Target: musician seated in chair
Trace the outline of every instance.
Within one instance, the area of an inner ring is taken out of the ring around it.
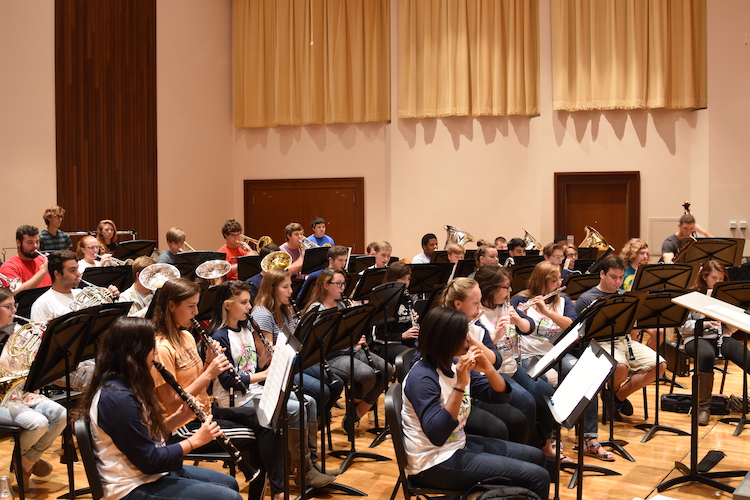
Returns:
[[[250,286],[251,304],[254,300],[259,288],[263,278],[265,276],[265,272],[261,269],[261,272],[257,273],[246,280],[246,281]],[[266,257],[269,253],[280,251],[280,247],[274,243],[269,243],[261,248],[259,255],[261,260]]]
[[[498,251],[507,250],[508,248],[508,244],[506,238],[502,237],[503,236],[499,236],[495,238],[494,242],[494,246]]]
[[[38,228],[28,225],[22,225],[16,231],[17,255],[6,260],[0,267],[0,273],[10,280],[19,279],[21,284],[14,293],[29,289],[51,286],[51,280],[48,270],[46,257],[38,253],[40,242]]]
[[[318,246],[335,246],[334,240],[326,234],[326,220],[320,217],[315,217],[311,222],[311,226],[313,233],[307,238]]]
[[[490,264],[495,265],[499,264],[498,252],[496,248],[492,246],[486,245],[479,246],[475,255],[476,265],[476,270],[467,277],[472,278],[474,277],[478,269],[485,265]]]
[[[371,346],[372,351],[376,353],[382,358],[387,359],[389,363],[395,364],[395,358],[402,352],[415,346],[415,342],[419,334],[418,318],[408,293],[404,293],[396,310],[394,321],[388,321],[386,330],[381,323],[375,327],[374,336]],[[411,268],[402,262],[394,262],[387,270],[384,279],[384,283],[395,282],[403,283],[408,290],[411,277]],[[381,320],[378,316],[374,321]]]
[[[614,356],[618,364],[614,372],[615,409],[614,413],[610,407],[611,397],[607,389],[602,390],[602,400],[606,411],[616,420],[621,420],[621,414],[628,416],[633,414],[632,404],[626,399],[629,395],[653,382],[666,371],[666,361],[660,357],[659,366],[655,366],[656,353],[647,346],[632,340],[628,334],[614,340]],[[620,288],[624,279],[625,269],[625,264],[622,259],[616,256],[610,255],[602,261],[600,272],[600,283],[582,294],[575,303],[576,314],[579,314],[598,298],[622,292]],[[609,344],[605,341],[599,343],[610,353]],[[634,373],[628,380],[628,372]]]
[[[237,270],[238,266],[237,262],[237,258],[247,255],[256,255],[257,253],[249,247],[247,243],[242,240],[242,225],[234,219],[228,219],[222,227],[222,234],[225,239],[225,245],[219,248],[217,252],[222,252],[226,254],[226,259],[232,266],[230,271],[225,277],[225,281],[238,280],[238,275]]]
[[[304,236],[302,225],[298,223],[290,223],[285,228],[285,237],[286,241],[280,246],[280,250],[289,254],[292,258],[292,263],[288,269],[291,276],[295,276],[300,275],[303,263],[305,247],[302,243]]]
[[[438,244],[437,235],[430,233],[423,235],[421,242],[422,249],[423,251],[412,259],[412,264],[425,264],[430,263]]]
[[[562,273],[563,280],[570,272],[569,270],[563,268],[565,257],[564,245],[559,243],[550,243],[545,246],[542,251],[542,254],[545,261],[549,261],[561,267]]]
[[[104,256],[101,260],[97,260],[101,248],[97,240],[92,236],[84,236],[78,242],[76,250],[76,255],[79,260],[78,263],[79,270],[82,274],[88,267],[99,267],[106,264],[110,259],[110,255]]]
[[[183,248],[186,238],[184,231],[176,227],[172,227],[166,232],[166,237],[168,248],[167,250],[161,252],[157,260],[157,263],[161,263],[174,265],[176,262],[176,254],[183,252]]]
[[[455,264],[459,261],[464,259],[466,254],[465,247],[456,243],[451,243],[446,247],[447,255],[448,259],[451,264]]]
[[[24,491],[28,491],[30,476],[45,477],[52,473],[53,467],[50,463],[42,459],[42,453],[51,446],[66,426],[67,415],[64,407],[40,394],[23,392],[20,388],[22,385],[11,393],[8,405],[0,406],[0,424],[21,426],[23,430],[20,440],[20,449],[22,456],[22,475]],[[22,328],[13,322],[13,316],[16,311],[13,295],[8,288],[0,288],[0,368],[0,372],[18,372],[25,373],[29,368],[35,356],[39,338],[37,333],[27,327],[24,331],[28,333],[29,343],[18,335],[26,335],[18,331]],[[19,345],[24,346],[18,354],[10,355],[10,345]],[[0,400],[6,395],[0,393]]]
[[[346,267],[348,260],[349,252],[349,248],[339,245],[331,246],[327,253],[328,265],[326,269],[335,269],[341,271],[346,272]],[[298,297],[303,297],[305,292],[309,285],[311,279],[317,279],[325,269],[321,269],[308,275],[306,280],[299,292]]]
[[[136,258],[132,265],[132,271],[134,279],[133,285],[120,294],[120,301],[125,302],[133,302],[127,316],[137,315],[143,317],[137,312],[141,311],[144,316],[153,297],[153,291],[143,286],[140,281],[140,273],[147,267],[156,263],[151,257],[145,256],[141,256]]]
[[[667,237],[662,244],[661,252],[662,256],[660,262],[670,264],[682,246],[682,241],[687,238],[691,237],[693,233],[697,233],[706,238],[712,238],[713,235],[696,224],[696,220],[692,214],[684,214],[680,219],[678,223],[678,232]]]
[[[507,247],[509,252],[509,256],[513,257],[520,256],[526,256],[526,251],[525,246],[526,244],[523,239],[519,238],[513,238],[508,242]]]
[[[96,238],[101,247],[100,251],[102,255],[109,253],[113,253],[119,245],[117,242],[117,229],[114,222],[108,219],[100,221],[97,227]]]

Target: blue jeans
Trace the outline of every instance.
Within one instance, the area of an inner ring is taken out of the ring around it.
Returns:
[[[0,406],[0,423],[21,426],[24,430],[20,439],[20,452],[28,461],[35,462],[39,460],[43,452],[51,446],[64,429],[67,423],[67,412],[63,406],[51,400],[45,398],[31,408],[16,402],[12,402],[7,406]]]
[[[339,398],[344,387],[343,381],[334,374],[332,379],[324,370],[323,383],[323,392],[320,391],[320,369],[319,365],[315,365],[303,371],[303,387],[304,393],[312,397],[324,410],[323,415],[327,414],[335,403]],[[299,374],[294,375],[295,383],[300,384]]]
[[[523,388],[534,398],[536,413],[535,412],[536,420],[541,426],[547,436],[552,432],[554,424],[554,420],[544,397],[545,396],[551,397],[554,393],[554,389],[545,381],[541,379],[533,380],[522,366],[519,366],[512,378],[512,381]],[[510,403],[513,404],[513,399]],[[513,389],[515,392],[515,385]]]
[[[163,500],[167,499],[188,500],[242,500],[242,496],[238,493],[239,487],[235,479],[229,475],[213,470],[185,465],[182,470],[170,472],[165,476],[153,482],[141,485],[124,496],[122,500]]]
[[[524,487],[534,492],[543,500],[548,499],[550,482],[550,475],[544,466],[546,458],[541,450],[525,445],[490,438],[467,435],[466,446],[455,453],[448,459],[414,476],[415,480],[422,485],[436,488],[465,491],[482,480],[499,476],[509,478],[512,485]]]

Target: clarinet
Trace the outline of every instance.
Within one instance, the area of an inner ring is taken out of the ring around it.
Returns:
[[[275,355],[274,354],[274,348],[262,332],[260,328],[250,313],[247,314],[247,319],[252,329],[255,331],[264,347],[271,356]]]
[[[717,359],[724,359],[724,357],[721,349],[723,344],[723,326],[721,322],[719,322],[718,331],[718,335],[716,343],[717,351]]]
[[[413,305],[413,301],[409,292],[405,290],[405,295],[407,300],[412,328],[416,328],[419,329],[419,324],[416,317],[416,313]]]
[[[327,360],[323,357],[321,357],[321,363],[330,381],[330,385],[338,383],[339,379],[335,377],[331,371],[330,366]],[[301,322],[302,316],[301,312],[298,307],[295,300],[290,298],[289,301],[295,315],[297,322],[297,326]]]
[[[207,348],[211,350],[215,357],[221,354],[206,333],[197,320],[191,319],[193,328],[197,331]],[[249,388],[245,385],[235,367],[230,363],[227,371],[234,379],[235,385],[244,396],[247,392]]]
[[[201,409],[194,396],[186,392],[178,383],[172,374],[159,362],[154,360],[153,363],[164,379],[175,391],[178,395],[202,423],[206,421],[208,414]],[[248,482],[251,482],[259,476],[260,470],[254,468],[248,463],[243,458],[240,451],[236,448],[228,437],[222,431],[216,441],[232,458],[237,467],[243,472]]]
[[[629,356],[629,358],[631,361],[636,359],[632,348],[630,335],[625,333],[625,337]]]

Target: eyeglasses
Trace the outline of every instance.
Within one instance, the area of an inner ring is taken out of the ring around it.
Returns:
[[[99,246],[97,245],[95,246],[88,246],[82,247],[89,250],[95,250],[99,249]]]
[[[11,312],[18,309],[18,304],[9,304],[7,305],[0,305],[0,307],[4,308]]]
[[[55,215],[53,216],[55,219],[62,220],[64,219],[64,215]]]
[[[498,288],[502,289],[506,289],[509,290],[511,289],[511,285],[510,284],[506,286],[501,286]]]
[[[346,284],[346,282],[330,282],[330,284],[335,286],[343,288]]]

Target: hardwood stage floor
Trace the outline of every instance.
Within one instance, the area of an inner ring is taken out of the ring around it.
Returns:
[[[630,397],[635,409],[634,417],[624,417],[624,422],[615,424],[615,437],[629,442],[626,448],[637,462],[630,462],[618,456],[615,462],[603,462],[591,457],[584,459],[587,464],[604,466],[620,472],[621,476],[608,477],[587,475],[584,481],[584,499],[631,500],[636,497],[645,498],[656,496],[656,486],[666,479],[682,475],[673,467],[677,460],[689,465],[690,438],[660,431],[647,443],[640,442],[645,433],[633,426],[643,422],[643,401],[639,392]],[[360,459],[338,478],[339,483],[352,486],[366,493],[372,500],[388,500],[398,475],[394,452],[389,439],[373,449],[368,448],[373,436],[365,430],[371,427],[364,420],[357,430],[356,449],[376,452],[395,460],[386,462],[376,462]],[[736,426],[719,422],[713,415],[710,424],[699,428],[699,461],[709,450],[720,450],[728,454],[712,471],[746,470],[750,464],[750,428],[746,428],[738,437],[732,436]],[[27,498],[44,500],[56,498],[68,490],[66,467],[59,463],[59,443],[43,456],[54,465],[54,473],[44,481],[34,477]],[[711,498],[731,499],[732,495],[703,485],[687,484],[662,492],[664,496],[683,500]],[[690,423],[688,415],[660,411],[659,423],[689,431]],[[731,363],[724,394],[742,395],[742,378],[740,369]],[[0,441],[0,475],[8,474],[15,489],[15,479],[8,471],[12,448],[11,439],[5,438]],[[343,410],[335,410],[333,424],[334,449],[348,449],[348,444],[340,427]],[[567,488],[570,475],[562,472],[560,498],[567,500],[575,499],[576,491]],[[563,441],[568,455],[574,457],[574,432],[563,429]],[[76,487],[82,487],[87,484],[82,464],[78,463],[74,465]],[[654,412],[653,384],[649,389],[649,422],[653,422]],[[676,392],[689,393],[690,377],[677,377],[689,390],[676,389]],[[610,429],[600,424],[600,439],[607,439]],[[329,469],[338,467],[340,460],[329,458],[326,463]],[[741,478],[720,480],[734,487],[738,485]],[[715,377],[714,392],[719,392],[720,374]],[[321,498],[342,496],[332,491]],[[668,392],[669,386],[661,385],[660,394]],[[208,467],[220,468],[217,464],[204,464]],[[399,491],[396,499],[403,500],[403,494]],[[242,489],[243,497],[247,492],[247,484]],[[383,419],[382,397],[380,415]]]

